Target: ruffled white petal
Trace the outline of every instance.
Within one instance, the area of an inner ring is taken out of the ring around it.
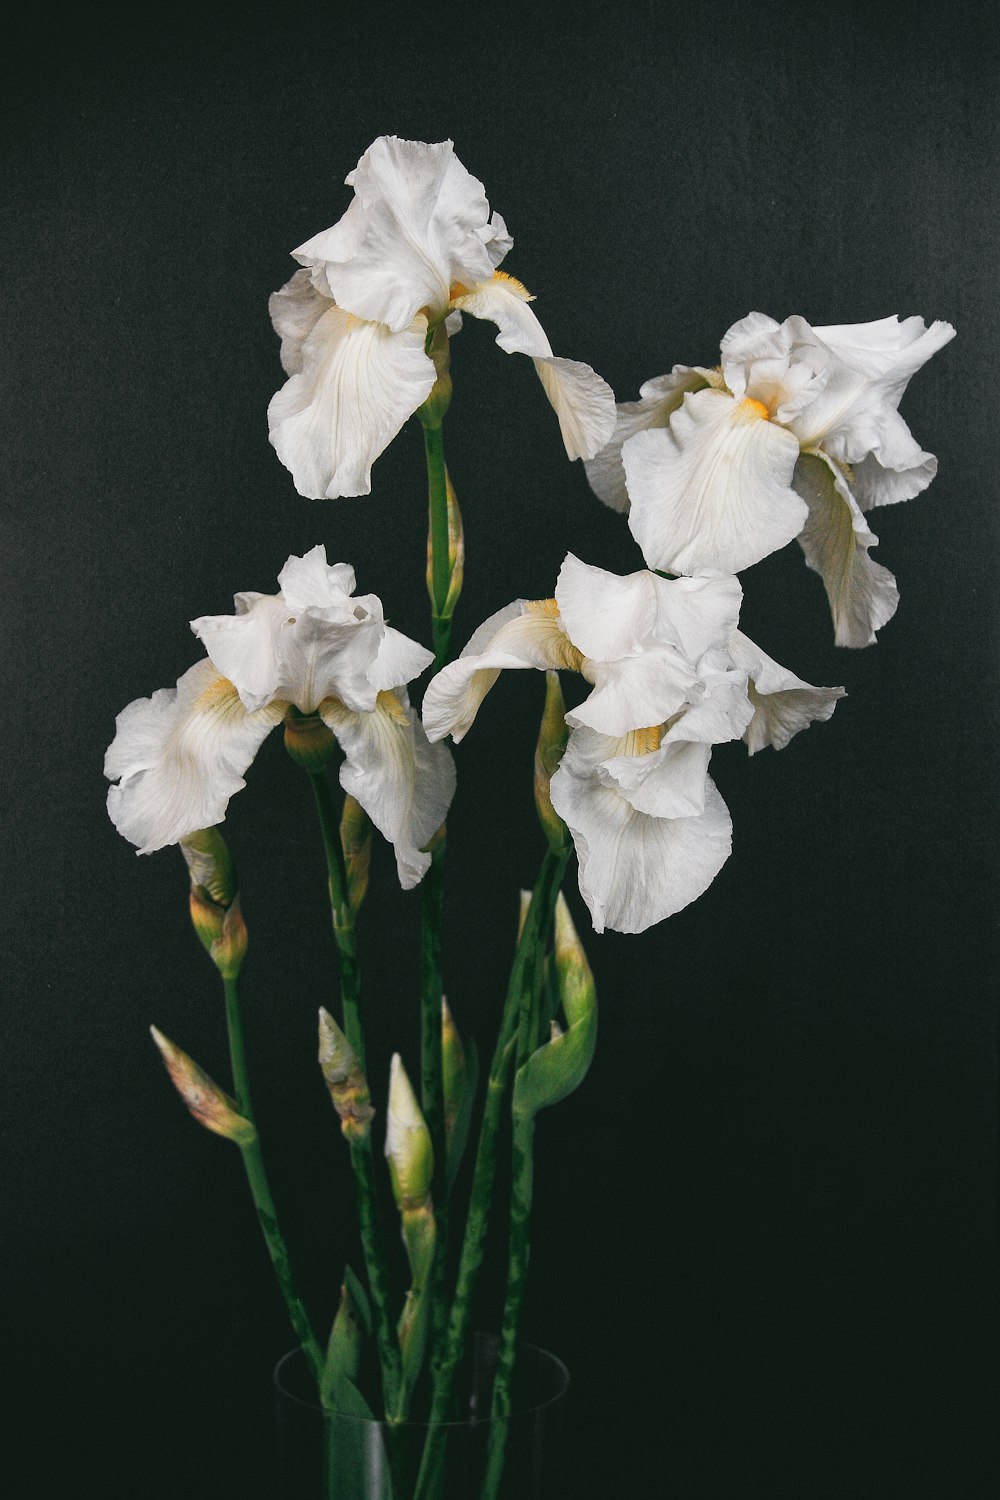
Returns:
[[[877,541],[837,467],[818,454],[803,454],[796,466],[794,483],[808,506],[808,520],[799,538],[808,565],[822,576],[834,620],[836,644],[861,648],[875,641],[875,632],[893,616],[900,601],[893,574],[869,557],[869,550]]]
[[[607,505],[618,512],[627,513],[630,504],[621,454],[623,444],[638,432],[667,425],[672,414],[680,405],[686,392],[701,389],[707,384],[706,371],[678,365],[670,374],[647,382],[643,387],[639,402],[617,403],[615,427],[609,442],[596,456],[585,463],[587,478],[594,493]]]
[[[563,562],[556,585],[555,596],[563,626],[572,641],[587,657],[607,662],[635,653],[653,632],[657,617],[657,584],[662,581],[645,569],[624,577],[585,563],[570,552]]]
[[[602,734],[619,737],[633,729],[662,724],[688,703],[696,701],[702,696],[704,689],[697,675],[674,647],[655,645],[650,649],[614,662],[583,661],[583,674],[593,685],[593,692],[565,717],[570,726],[585,725]]]
[[[336,303],[364,319],[381,322],[397,332],[407,329],[421,308],[436,313],[446,310],[453,283],[471,286],[488,278],[511,242],[501,219],[491,216],[483,185],[455,158],[452,141],[431,144],[382,136],[370,146],[346,181],[355,188],[355,200],[338,225],[299,247],[294,256],[307,265],[319,264]]]
[[[882,462],[877,454],[873,453],[852,467],[852,491],[861,509],[867,511],[879,505],[898,503],[912,498],[926,489],[937,472],[938,464],[935,456],[924,452],[913,442],[912,462],[897,462],[887,465]]]
[[[728,810],[710,778],[705,778],[704,811],[694,817],[653,817],[634,808],[616,785],[603,782],[599,767],[609,748],[605,740],[584,730],[575,730],[550,787],[553,805],[573,834],[579,861],[581,890],[598,932],[607,926],[622,932],[640,932],[683,908],[705,892],[731,852],[732,827]]]
[[[344,621],[359,617],[359,607],[367,607],[369,600],[362,601],[352,598],[356,588],[356,577],[353,567],[343,563],[331,564],[327,562],[325,546],[318,544],[301,557],[290,555],[278,576],[279,590],[285,602],[293,609],[312,607],[336,611],[335,617]]]
[[[572,645],[560,623],[554,601],[518,601],[497,612],[479,628],[458,660],[443,668],[428,686],[423,702],[423,724],[432,743],[449,734],[459,743],[473,722],[480,706],[502,670],[527,668],[580,670],[583,655]]]
[[[708,389],[686,395],[667,428],[638,433],[623,445],[623,461],[632,502],[628,522],[649,567],[678,573],[712,575],[736,573],[781,547],[797,535],[806,519],[805,506],[789,486],[799,447],[791,434],[767,419],[767,412],[754,400],[737,401],[723,392]]]
[[[329,498],[370,493],[372,465],[409,417],[428,396],[436,377],[433,363],[424,351],[424,322],[394,333],[381,323],[365,322],[331,304],[301,345],[301,367],[273,397],[268,409],[270,441],[292,475],[298,493],[309,498]]]
[[[146,854],[223,821],[229,798],[245,785],[243,775],[269,731],[282,719],[286,705],[275,703],[255,714],[247,714],[234,687],[208,660],[197,663],[179,679],[176,688],[158,690],[149,698],[135,700],[118,715],[116,734],[105,759],[105,775],[119,783],[108,791],[108,812],[118,831]]]
[[[403,686],[418,676],[433,662],[434,656],[432,652],[393,628],[386,626],[375,660],[368,670],[368,679],[378,692]]]
[[[665,742],[694,742],[710,744],[724,743],[742,736],[753,715],[753,707],[748,696],[746,672],[738,667],[715,667],[709,664],[713,653],[698,668],[702,684],[702,695],[677,718],[665,737]]]
[[[286,284],[269,298],[268,308],[272,323],[281,340],[280,356],[282,367],[289,376],[302,371],[302,346],[318,321],[331,308],[330,300],[315,288],[308,270],[303,269],[296,272]]]
[[[736,630],[730,644],[732,659],[749,677],[749,696],[753,709],[753,716],[743,736],[751,755],[768,745],[778,749],[784,748],[797,733],[812,723],[827,721],[833,714],[837,701],[846,695],[844,688],[814,687],[779,665],[746,636]]]
[[[616,788],[636,811],[663,818],[686,818],[699,816],[704,811],[708,780],[707,771],[712,749],[711,742],[670,740],[663,743],[659,749],[646,754],[622,754],[605,759],[598,769],[599,778],[605,784]]]
[[[531,356],[540,380],[557,415],[568,457],[592,459],[609,441],[615,426],[615,401],[610,387],[587,364],[555,357],[543,329],[529,306],[531,295],[518,281],[498,271],[491,279],[455,299],[456,308],[495,323],[499,330],[496,341],[503,350]]]
[[[345,791],[356,799],[385,838],[394,845],[399,881],[405,890],[417,884],[430,865],[430,856],[422,851],[444,821],[455,790],[455,772],[450,753],[444,745],[430,745],[404,689],[380,693],[373,712],[355,714],[334,699],[322,703],[319,714],[338,739],[346,758],[340,769],[340,781]]]
[[[676,644],[691,662],[697,662],[712,648],[725,646],[738,621],[743,595],[742,588],[737,577],[662,579],[652,575],[658,604],[654,634],[659,641]]]

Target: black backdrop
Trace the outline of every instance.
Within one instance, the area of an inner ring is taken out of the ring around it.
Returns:
[[[836,651],[819,582],[792,548],[745,574],[747,631],[808,680],[848,686],[836,715],[778,755],[719,750],[713,766],[737,826],[733,857],[704,900],[641,938],[588,938],[603,1005],[599,1053],[587,1085],[539,1128],[538,1211],[526,1331],[565,1356],[575,1375],[567,1495],[816,1496],[985,1495],[994,1131],[996,376],[996,37],[983,7],[591,5],[557,8],[333,5],[39,14],[9,58],[5,132],[4,541],[5,772],[3,1297],[11,1435],[0,1459],[12,1496],[269,1496],[269,1368],[290,1341],[232,1150],[186,1120],[146,1035],[152,1020],[223,1074],[224,1030],[213,977],[186,924],[184,867],[173,850],[139,861],[105,820],[101,758],[120,706],[173,680],[196,656],[187,619],[227,608],[235,588],[269,589],[286,555],[325,540],[408,633],[426,638],[422,456],[412,424],[377,465],[370,499],[302,501],[268,445],[264,408],[281,377],[265,299],[292,271],[288,251],[346,207],[342,178],[376,134],[452,138],[516,237],[509,268],[531,288],[556,352],[592,362],[624,399],[675,361],[711,362],[723,330],[750,309],[835,323],[917,312],[954,321],[960,335],[915,381],[903,411],[941,470],[926,496],[878,513],[879,558],[897,573],[903,603],[875,649]],[[312,1056],[315,1007],[332,963],[317,843],[302,783],[276,741],[266,746],[228,820],[253,935],[245,989],[259,1115],[308,1299],[325,1316],[352,1239],[349,1181]],[[447,453],[466,516],[468,567],[457,638],[512,596],[548,594],[565,551],[622,571],[640,564],[629,534],[568,463],[528,362],[503,358],[481,324],[456,343]],[[540,851],[527,788],[540,679],[503,681],[462,752],[452,842],[447,991],[462,1022],[487,1040],[497,1010],[519,883],[530,883]],[[402,896],[380,848],[362,945],[376,1059],[413,1048],[417,898]]]

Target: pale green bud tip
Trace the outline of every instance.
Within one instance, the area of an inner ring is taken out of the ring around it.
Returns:
[[[565,706],[557,671],[549,670],[546,674],[546,696],[536,746],[534,764],[534,792],[538,815],[550,847],[558,853],[568,845],[568,833],[565,825],[552,806],[550,794],[550,782],[561,761],[568,739],[568,728],[565,721]]]
[[[519,896],[518,929],[518,939],[520,939],[526,921],[532,898],[532,891],[521,889]]]
[[[342,1131],[347,1139],[356,1142],[366,1138],[375,1112],[371,1104],[368,1084],[354,1051],[344,1033],[325,1009],[319,1010],[319,1063],[333,1103],[341,1122]]]
[[[340,836],[345,865],[348,904],[352,913],[357,913],[368,890],[372,833],[372,826],[368,815],[352,795],[346,795],[340,825]]]
[[[235,868],[227,846],[217,827],[192,832],[179,843],[189,871],[192,888],[201,887],[211,901],[222,908],[230,906],[237,895],[237,882]]]
[[[403,1211],[422,1206],[429,1196],[434,1166],[433,1150],[430,1135],[400,1056],[397,1052],[392,1058],[388,1107],[385,1151],[397,1204]]]
[[[465,1052],[461,1037],[446,1000],[442,996],[442,1048],[444,1111],[446,1136],[450,1137],[462,1102],[466,1072]]]
[[[561,1000],[567,1020],[572,1024],[593,1009],[596,1002],[596,990],[590,965],[574,924],[564,894],[559,892],[555,912],[555,956]]]
[[[252,1123],[239,1114],[236,1104],[194,1061],[153,1026],[150,1031],[163,1059],[172,1082],[192,1115],[209,1130],[242,1146],[250,1144],[255,1138],[256,1133]]]

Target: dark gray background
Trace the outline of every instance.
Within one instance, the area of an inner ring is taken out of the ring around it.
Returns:
[[[214,978],[185,922],[185,871],[173,850],[139,861],[106,821],[101,760],[120,706],[176,679],[197,655],[187,619],[227,608],[234,589],[269,589],[286,556],[324,540],[408,633],[427,637],[420,433],[409,426],[377,465],[370,499],[302,501],[267,443],[265,405],[282,378],[265,299],[294,269],[287,252],[346,208],[342,178],[378,133],[454,141],[516,237],[507,266],[530,287],[556,352],[593,363],[624,400],[676,361],[712,363],[721,333],[750,309],[835,323],[914,313],[953,320],[959,335],[915,381],[902,410],[941,471],[927,495],[874,517],[903,601],[877,648],[835,651],[821,586],[793,547],[744,575],[746,630],[808,680],[847,685],[838,713],[777,756],[724,747],[712,765],[736,823],[734,855],[703,901],[641,938],[588,938],[603,1005],[599,1054],[586,1086],[539,1127],[538,1212],[526,1332],[568,1359],[575,1384],[567,1495],[828,1497],[986,1494],[994,1140],[995,980],[997,38],[985,6],[581,5],[567,8],[328,5],[38,14],[7,59],[3,368],[5,753],[3,1302],[13,1439],[1,1460],[12,1496],[269,1496],[269,1368],[290,1341],[233,1152],[186,1120],[147,1038],[152,1020],[222,1075],[225,1037]],[[227,819],[253,938],[244,984],[258,1110],[287,1228],[316,1317],[326,1318],[353,1239],[349,1179],[312,1056],[315,1006],[332,984],[319,849],[302,780],[273,740]],[[457,341],[447,455],[467,519],[468,567],[456,638],[514,595],[548,594],[565,550],[620,571],[641,565],[628,531],[569,466],[528,361],[504,358],[482,324]],[[447,989],[460,1022],[489,1041],[509,956],[516,886],[531,881],[541,849],[527,790],[541,679],[503,681],[462,751],[452,841]],[[381,847],[362,939],[378,1086],[394,1045],[415,1059],[416,896],[402,897]],[[496,1272],[480,1317],[495,1317]]]

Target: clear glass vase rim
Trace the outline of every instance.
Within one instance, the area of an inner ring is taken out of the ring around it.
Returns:
[[[355,1422],[372,1427],[400,1429],[427,1429],[431,1427],[464,1428],[474,1424],[471,1419],[435,1423],[427,1422],[407,1422],[390,1424],[383,1418],[366,1418],[350,1413],[333,1410],[326,1412],[318,1402],[306,1400],[290,1391],[281,1381],[280,1374],[289,1361],[302,1357],[301,1347],[291,1349],[276,1362],[273,1377],[275,1388],[283,1398],[296,1406],[322,1416],[335,1416],[339,1422]],[[568,1390],[570,1378],[567,1366],[552,1352],[528,1342],[519,1345],[519,1355],[531,1352],[549,1364],[556,1377],[557,1388],[543,1400],[527,1405],[515,1405],[510,1412],[510,1420],[533,1416],[562,1399]],[[475,1426],[483,1427],[493,1422],[493,1417],[483,1417],[475,1420]],[[498,1342],[495,1335],[476,1335],[494,1343]]]

